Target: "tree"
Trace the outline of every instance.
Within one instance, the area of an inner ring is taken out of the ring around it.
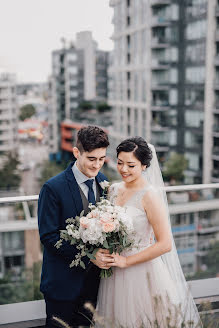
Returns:
[[[42,185],[50,178],[56,175],[65,169],[65,164],[57,164],[54,162],[49,161],[45,161],[42,163],[41,170],[41,176],[39,180],[40,184]]]
[[[27,118],[29,118],[33,116],[34,114],[35,116],[36,111],[35,107],[31,104],[29,104],[22,106],[20,109],[20,114],[19,118],[22,122],[23,121]]]
[[[102,103],[98,103],[97,106],[97,110],[101,113],[102,112],[109,111],[111,108],[107,103],[103,102]]]
[[[95,107],[93,105],[91,102],[87,101],[82,101],[84,102],[81,102],[79,106],[81,110],[86,111],[90,110]]]
[[[4,164],[1,170],[0,171],[0,189],[6,189],[8,190],[12,188],[18,188],[20,184],[21,178],[19,174],[17,172],[17,167],[19,163],[19,162],[16,156],[11,153],[8,153],[6,162]]]
[[[32,268],[28,269],[24,269],[21,276],[19,280],[15,281],[13,279],[13,274],[8,273],[4,278],[0,279],[0,305],[21,302],[43,299],[43,295],[40,291],[40,277],[42,262],[35,262]]]
[[[170,182],[173,180],[174,180],[178,183],[183,181],[184,176],[184,172],[186,169],[188,165],[188,161],[185,157],[184,155],[176,153],[172,153],[169,159],[164,165],[163,173],[164,179],[165,180]]]

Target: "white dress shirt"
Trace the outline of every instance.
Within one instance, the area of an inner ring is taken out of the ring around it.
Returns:
[[[88,199],[88,192],[89,188],[88,187],[84,182],[88,180],[93,180],[93,187],[95,198],[96,200],[96,188],[97,188],[95,176],[94,178],[89,178],[80,171],[77,166],[77,161],[73,164],[72,171],[79,186],[83,192],[87,199]]]

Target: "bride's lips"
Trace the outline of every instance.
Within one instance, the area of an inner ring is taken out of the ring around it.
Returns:
[[[131,175],[125,175],[121,174],[122,176],[122,178],[126,178],[130,176]]]

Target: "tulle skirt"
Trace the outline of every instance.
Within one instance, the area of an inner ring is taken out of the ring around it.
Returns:
[[[169,274],[168,270],[160,257],[153,260],[139,264],[133,266],[125,269],[113,268],[113,276],[101,280],[99,289],[97,311],[98,317],[95,327],[122,327],[129,328],[152,327],[167,328],[171,323],[175,327],[179,327],[182,321],[182,316],[180,312],[180,303],[176,287]],[[136,253],[132,251],[124,255],[130,255]]]

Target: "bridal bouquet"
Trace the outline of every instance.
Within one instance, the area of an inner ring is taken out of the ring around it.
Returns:
[[[112,205],[108,200],[101,198],[101,201],[94,205],[90,204],[89,206],[90,212],[84,217],[84,211],[78,216],[74,218],[68,218],[66,221],[67,225],[65,230],[61,230],[60,235],[60,240],[55,245],[58,249],[62,244],[63,239],[72,245],[76,245],[78,252],[69,267],[80,266],[85,269],[85,265],[82,258],[86,256],[91,259],[95,259],[95,255],[98,249],[101,248],[108,249],[111,254],[116,252],[120,254],[123,250],[131,247],[133,243],[129,236],[132,232],[134,234],[132,222],[127,216],[124,208]],[[112,276],[112,268],[109,269],[102,269],[100,274],[101,278]]]

